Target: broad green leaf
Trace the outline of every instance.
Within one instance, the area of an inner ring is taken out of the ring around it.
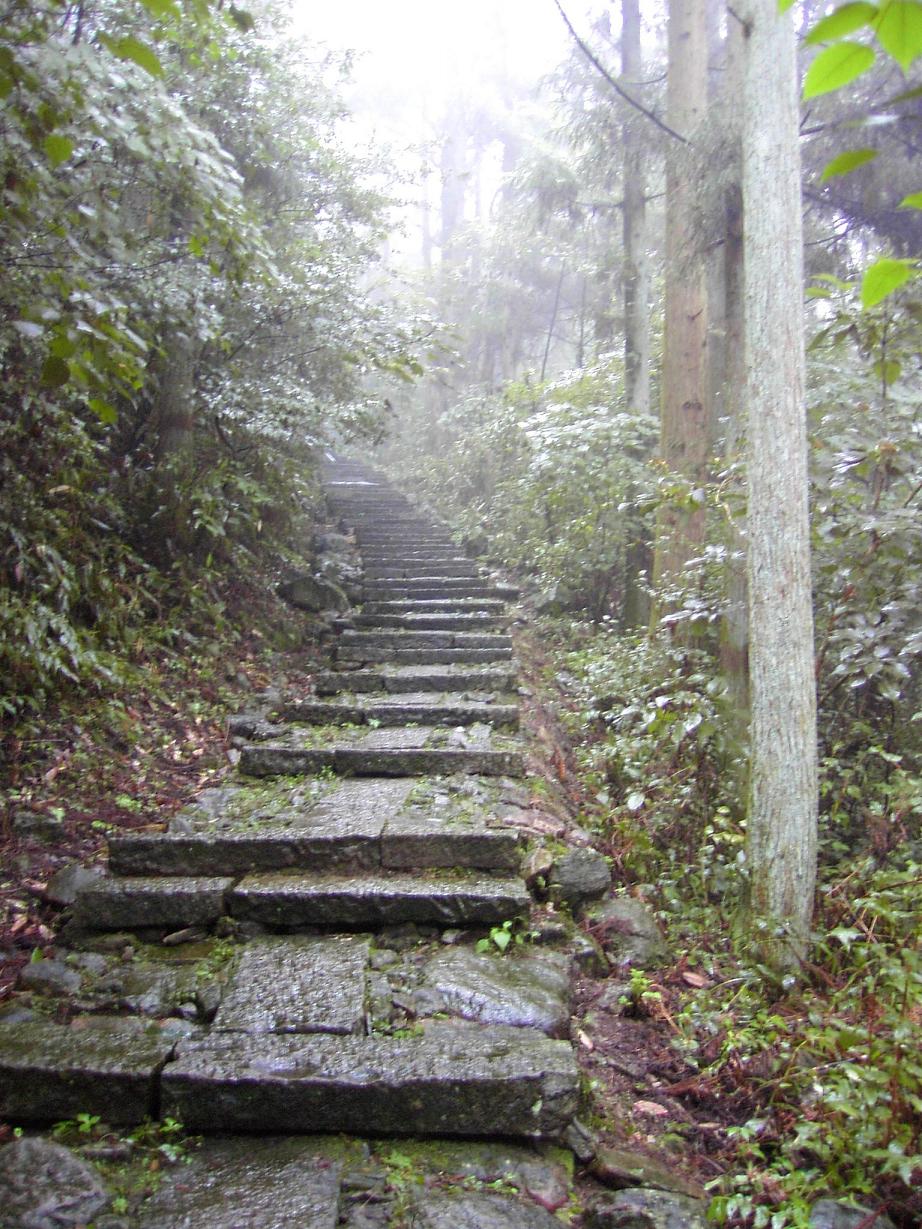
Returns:
[[[856,150],[846,151],[831,160],[824,168],[821,175],[821,182],[825,182],[832,178],[850,173],[859,167],[871,161],[877,157],[879,151],[871,148],[865,148]]]
[[[114,424],[117,420],[117,412],[110,404],[99,398],[90,398],[87,403],[88,407],[94,412],[101,422],[108,424]]]
[[[101,40],[108,49],[119,59],[133,62],[137,64],[152,76],[157,77],[163,75],[163,68],[157,56],[149,46],[130,36],[114,39],[102,34]]]
[[[70,139],[58,134],[51,134],[43,141],[43,149],[52,167],[56,167],[69,159],[73,153],[74,145]]]
[[[51,356],[46,359],[41,372],[41,382],[45,385],[51,387],[60,387],[68,382],[70,375],[70,368],[67,362],[61,358],[55,356]]]
[[[861,292],[861,301],[864,308],[873,307],[902,285],[917,272],[914,260],[904,259],[884,258],[877,261],[866,270],[862,281]]]
[[[794,0],[778,0],[778,12],[782,14],[788,11],[793,6]]]
[[[878,40],[884,48],[900,65],[905,71],[918,56],[922,55],[922,2],[918,0],[885,0],[878,17],[874,23],[874,29]]]
[[[836,41],[871,23],[878,13],[877,7],[873,4],[857,0],[856,2],[844,4],[822,19],[809,31],[804,41],[807,45]]]
[[[854,80],[873,65],[875,58],[872,48],[847,40],[824,49],[814,59],[807,73],[803,89],[803,98],[809,99],[838,89]]]
[[[142,0],[142,4],[153,17],[160,19],[178,19],[181,15],[179,8],[174,0]]]
[[[831,291],[825,288],[814,286],[807,288],[805,294],[807,299],[827,299],[831,298]]]
[[[907,195],[899,204],[898,208],[907,208],[922,209],[922,192]]]

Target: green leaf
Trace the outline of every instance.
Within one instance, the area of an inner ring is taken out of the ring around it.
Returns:
[[[922,192],[907,195],[899,204],[898,208],[907,208],[922,209]]]
[[[844,152],[833,159],[824,167],[821,176],[821,182],[825,182],[834,177],[847,174],[876,158],[879,151],[871,148],[865,148]]]
[[[857,2],[844,4],[822,19],[809,31],[804,41],[807,45],[836,41],[871,23],[878,13],[877,7],[873,4],[857,0]]]
[[[873,48],[847,40],[824,49],[814,59],[807,73],[803,89],[803,98],[808,99],[838,89],[854,80],[873,65],[875,58]]]
[[[51,134],[43,141],[43,147],[45,154],[54,169],[70,158],[73,152],[74,144],[69,138],[56,134]]]
[[[793,6],[794,0],[778,0],[778,12],[782,14],[788,11]]]
[[[87,402],[88,406],[104,424],[114,424],[117,420],[117,412],[111,405],[99,398],[90,398]]]
[[[896,60],[905,71],[918,56],[922,55],[922,3],[918,0],[885,0],[878,17],[874,23],[874,29],[878,40],[886,51]]]
[[[142,0],[143,7],[154,17],[160,19],[171,19],[176,20],[180,18],[181,14],[179,8],[174,0]]]
[[[60,387],[67,383],[70,377],[70,367],[64,359],[56,356],[49,356],[45,361],[41,374],[41,382],[45,385],[51,387]]]
[[[915,261],[907,259],[884,258],[877,261],[866,270],[861,284],[861,301],[864,308],[873,307],[902,285],[917,272]]]
[[[156,77],[163,75],[163,68],[157,56],[149,46],[130,36],[114,39],[106,35],[100,35],[101,41],[119,59],[136,63],[150,75]]]

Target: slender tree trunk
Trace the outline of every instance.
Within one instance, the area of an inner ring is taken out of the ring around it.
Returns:
[[[751,788],[748,830],[751,913],[787,928],[788,941],[769,939],[767,954],[780,966],[793,966],[806,947],[812,914],[816,867],[817,791],[816,716],[804,390],[802,217],[800,191],[799,104],[795,40],[790,15],[779,15],[776,0],[746,0],[742,14],[746,34],[743,149],[743,174],[748,430],[748,572],[750,611],[751,745]]]
[[[639,413],[650,413],[650,327],[649,323],[650,273],[647,238],[645,164],[644,145],[636,126],[636,116],[626,114],[621,131],[623,154],[623,285],[625,352],[625,405]],[[622,0],[621,72],[628,86],[637,95],[642,73],[639,0]]]
[[[675,141],[670,145],[666,181],[666,284],[660,454],[666,469],[689,484],[693,490],[704,482],[709,448],[708,431],[706,342],[707,336],[706,280],[703,256],[693,231],[694,193],[693,150]],[[707,105],[707,30],[705,0],[669,0],[669,58],[667,104],[670,127],[690,141],[705,117]],[[653,583],[660,597],[659,610],[670,607],[670,593],[680,582],[685,564],[696,555],[704,539],[705,517],[703,503],[691,501],[663,503],[658,513]]]

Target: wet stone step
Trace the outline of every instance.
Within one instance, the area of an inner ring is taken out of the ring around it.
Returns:
[[[178,1165],[165,1170],[153,1195],[142,1203],[136,1223],[138,1229],[282,1229],[282,1225],[310,1229],[335,1229],[339,1222],[343,1145],[337,1140],[333,1146],[316,1137],[264,1137],[206,1140]]]
[[[404,600],[368,602],[362,608],[363,612],[370,615],[443,613],[456,614],[486,613],[501,614],[506,610],[506,603],[500,599],[468,599],[461,598],[454,600],[449,599],[412,601]]]
[[[406,922],[435,925],[445,928],[470,925],[495,925],[521,914],[528,909],[529,898],[522,880],[463,873],[454,876],[418,875],[393,872],[351,877],[324,876],[306,873],[276,872],[247,876],[228,894],[228,908],[232,917],[277,928],[322,927],[330,929],[362,930]]]
[[[352,873],[388,868],[463,867],[512,871],[519,865],[517,830],[503,827],[504,817],[516,814],[501,781],[443,783],[411,778],[334,780],[320,799],[306,799],[304,788],[284,782],[208,790],[193,805],[175,817],[168,832],[136,833],[109,838],[109,870],[115,876],[192,876],[208,871],[230,875],[295,868]]]
[[[317,695],[331,695],[343,692],[401,694],[423,691],[462,692],[514,692],[517,680],[514,672],[501,669],[480,669],[459,664],[440,668],[394,667],[383,666],[373,670],[351,670],[323,672],[315,676],[314,684]]]
[[[477,613],[367,613],[352,616],[350,621],[356,629],[388,629],[414,631],[499,631],[507,626],[508,619],[500,616]]]
[[[213,925],[224,912],[225,894],[234,880],[228,877],[191,877],[178,878],[154,876],[134,879],[115,879],[104,877],[81,892],[74,905],[74,921],[78,926],[94,929],[115,929],[141,927],[178,929],[184,927]]]
[[[405,582],[381,581],[372,581],[362,585],[367,600],[451,600],[485,598],[495,600],[517,600],[521,592],[515,587],[490,584],[469,584],[461,580],[436,582],[425,579]]]
[[[451,560],[426,559],[405,563],[373,564],[365,563],[364,575],[367,580],[424,577],[436,576],[441,577],[476,578],[481,575],[478,565],[468,561],[455,562]]]
[[[365,1032],[365,972],[368,961],[371,940],[342,936],[318,939],[295,936],[285,937],[260,937],[248,943],[240,955],[231,974],[230,983],[214,1021],[213,1031],[254,1034],[317,1033],[352,1035]]]
[[[398,747],[366,748],[351,747],[307,748],[271,742],[243,746],[239,766],[242,773],[258,777],[331,771],[343,775],[370,776],[418,776],[438,774],[467,773],[491,776],[521,776],[525,772],[521,752],[509,751],[445,748],[402,748]]]
[[[338,1131],[391,1135],[553,1137],[560,1136],[577,1109],[578,1071],[569,1045],[522,1029],[445,1029],[417,1039],[265,1036],[255,1046],[251,1039],[224,1035],[181,1044],[162,1077],[162,1111],[194,1131],[277,1131],[282,1123],[288,1131]]]
[[[435,648],[512,649],[511,637],[499,633],[449,632],[401,629],[397,630],[363,631],[344,631],[339,638],[339,644],[342,649],[389,648]]]
[[[312,701],[295,702],[281,707],[277,715],[281,721],[323,725],[340,724],[398,726],[409,724],[464,726],[482,722],[499,729],[515,731],[520,723],[518,705],[487,703],[449,703],[436,694],[429,697],[421,696],[410,702],[387,701],[378,703],[350,704],[323,703]]]
[[[440,560],[446,562],[472,562],[467,557],[459,554],[457,550],[437,545],[427,547],[417,546],[405,548],[402,552],[391,546],[374,546],[366,544],[361,547],[362,560],[366,565],[383,563],[392,566],[405,566],[418,564],[422,560]]]
[[[460,663],[470,664],[508,661],[512,660],[512,650],[507,648],[453,648],[439,649],[384,647],[380,648],[345,645],[337,651],[336,662],[342,666],[358,665],[366,663],[389,663],[411,665],[430,665]]]
[[[156,1112],[156,1076],[172,1051],[173,1041],[162,1036],[157,1027],[115,1017],[89,1017],[68,1026],[40,1020],[0,1026],[0,1119],[15,1122],[53,1122],[75,1117],[79,1113],[97,1114],[113,1125],[137,1123]]]

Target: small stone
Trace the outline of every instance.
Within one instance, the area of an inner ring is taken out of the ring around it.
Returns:
[[[413,1213],[410,1221],[411,1229],[560,1229],[561,1222],[548,1211],[533,1203],[498,1194],[484,1193],[464,1194],[428,1197]]]
[[[42,993],[60,995],[74,993],[80,988],[81,982],[80,974],[60,960],[42,960],[25,965],[19,976],[19,984],[21,988],[36,990]]]
[[[199,985],[196,991],[195,1000],[202,1020],[207,1023],[212,1021],[220,1008],[222,999],[222,987],[218,982],[212,981]]]
[[[391,949],[384,948],[375,950],[371,953],[369,962],[372,969],[381,970],[388,968],[399,961],[399,956],[397,952]]]
[[[161,941],[164,946],[172,947],[190,943],[204,942],[208,937],[208,932],[201,927],[191,926],[171,933],[163,937]]]
[[[577,1118],[573,1118],[565,1130],[563,1137],[564,1144],[571,1150],[578,1161],[582,1164],[588,1164],[594,1157],[597,1144],[596,1138],[591,1130]]]
[[[73,904],[79,892],[96,881],[103,873],[101,867],[87,867],[75,862],[66,865],[57,871],[50,879],[43,894],[44,899],[52,904],[64,906]]]
[[[590,1169],[593,1176],[604,1185],[616,1189],[641,1187],[676,1193],[696,1199],[705,1200],[707,1194],[699,1184],[683,1176],[656,1159],[641,1153],[619,1148],[600,1146],[596,1150]]]
[[[547,887],[554,864],[554,858],[550,850],[543,847],[536,847],[530,851],[524,860],[521,873],[529,889],[534,892],[538,890],[543,892]]]
[[[552,899],[575,909],[587,900],[603,896],[611,887],[611,870],[603,855],[590,848],[577,848],[569,851],[556,860],[550,874],[549,886]]]
[[[859,1225],[870,1223],[870,1229],[894,1229],[892,1220],[886,1215],[876,1214],[870,1209],[830,1199],[820,1199],[812,1205],[810,1219],[811,1229],[858,1229]]]
[[[199,1016],[199,1010],[196,1002],[187,1002],[178,1005],[175,1009],[176,1015],[181,1019],[186,1021],[193,1022],[197,1020]]]
[[[4,1224],[18,1225],[32,1229],[65,1229],[69,1226],[81,1226],[93,1221],[109,1202],[109,1197],[92,1167],[61,1145],[38,1138],[16,1140],[0,1149],[0,1188],[3,1192]]]
[[[51,843],[61,840],[65,831],[64,825],[62,820],[53,816],[22,809],[15,812],[12,819],[12,832],[15,838],[26,841],[36,841],[44,843]]]
[[[466,932],[456,929],[449,929],[441,932],[440,940],[443,945],[449,946],[453,946],[461,943],[464,939]]]
[[[620,970],[630,966],[643,968],[655,967],[667,958],[667,952],[660,928],[652,913],[642,902],[630,897],[616,897],[599,903],[587,910],[587,919],[613,965]]]
[[[28,1022],[37,1018],[37,1013],[31,1006],[31,996],[24,995],[8,1000],[0,1005],[0,1025],[10,1025]]]
[[[609,965],[601,945],[590,936],[581,931],[576,931],[571,940],[571,948],[574,966],[587,976],[597,978],[607,977],[609,970]]]
[[[584,1222],[586,1229],[709,1229],[706,1216],[707,1201],[691,1198],[685,1195],[642,1188],[624,1189],[614,1196],[599,1200],[586,1211]]]

